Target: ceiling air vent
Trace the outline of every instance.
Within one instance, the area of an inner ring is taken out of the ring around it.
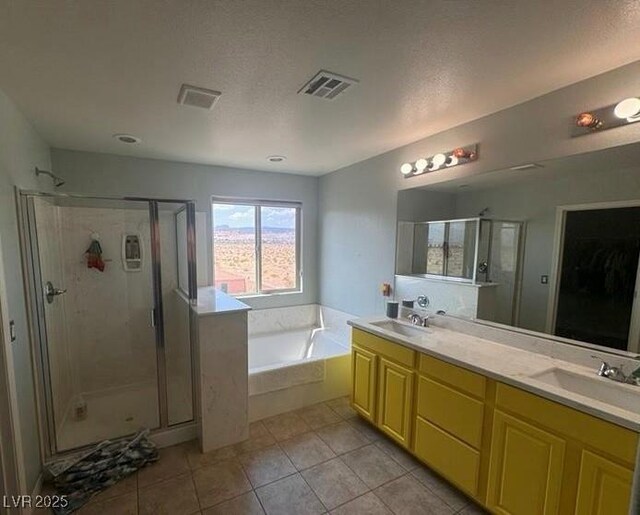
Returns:
[[[333,73],[321,70],[307,83],[297,92],[300,94],[305,94],[330,100],[332,100],[343,93],[352,86],[359,82],[356,80]]]
[[[220,92],[211,90],[204,88],[183,84],[178,97],[178,104],[211,110],[221,95]]]

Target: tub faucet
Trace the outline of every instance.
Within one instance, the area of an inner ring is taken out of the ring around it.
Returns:
[[[412,314],[408,316],[408,318],[414,326],[415,325],[423,327],[429,327],[429,317],[430,316],[426,315],[423,317],[416,313],[412,313]]]

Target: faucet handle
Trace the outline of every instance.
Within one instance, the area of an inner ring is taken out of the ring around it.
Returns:
[[[595,355],[591,355],[592,358],[599,360],[601,364],[597,372],[598,376],[606,377],[607,372],[611,369],[610,365],[600,357]]]

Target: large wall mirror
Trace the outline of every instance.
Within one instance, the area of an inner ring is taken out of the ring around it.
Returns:
[[[498,323],[618,350],[640,353],[640,300],[637,293],[640,288],[640,143],[556,160],[533,163],[526,169],[510,169],[399,192],[396,273],[396,296],[400,299],[414,299],[419,295],[428,295],[432,311],[443,310],[452,315]]]

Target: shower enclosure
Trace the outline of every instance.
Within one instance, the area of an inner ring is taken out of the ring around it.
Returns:
[[[495,294],[491,312],[491,321],[517,326],[525,229],[524,221],[505,220],[476,217],[472,218],[420,222],[399,221],[397,237],[396,274],[409,275],[470,284],[494,284]]]
[[[18,191],[24,264],[29,284],[30,319],[35,343],[35,369],[39,408],[46,458],[104,440],[123,437],[144,428],[159,430],[188,425],[194,422],[194,391],[190,306],[196,299],[195,230],[195,206],[192,201],[133,198],[117,199]]]

